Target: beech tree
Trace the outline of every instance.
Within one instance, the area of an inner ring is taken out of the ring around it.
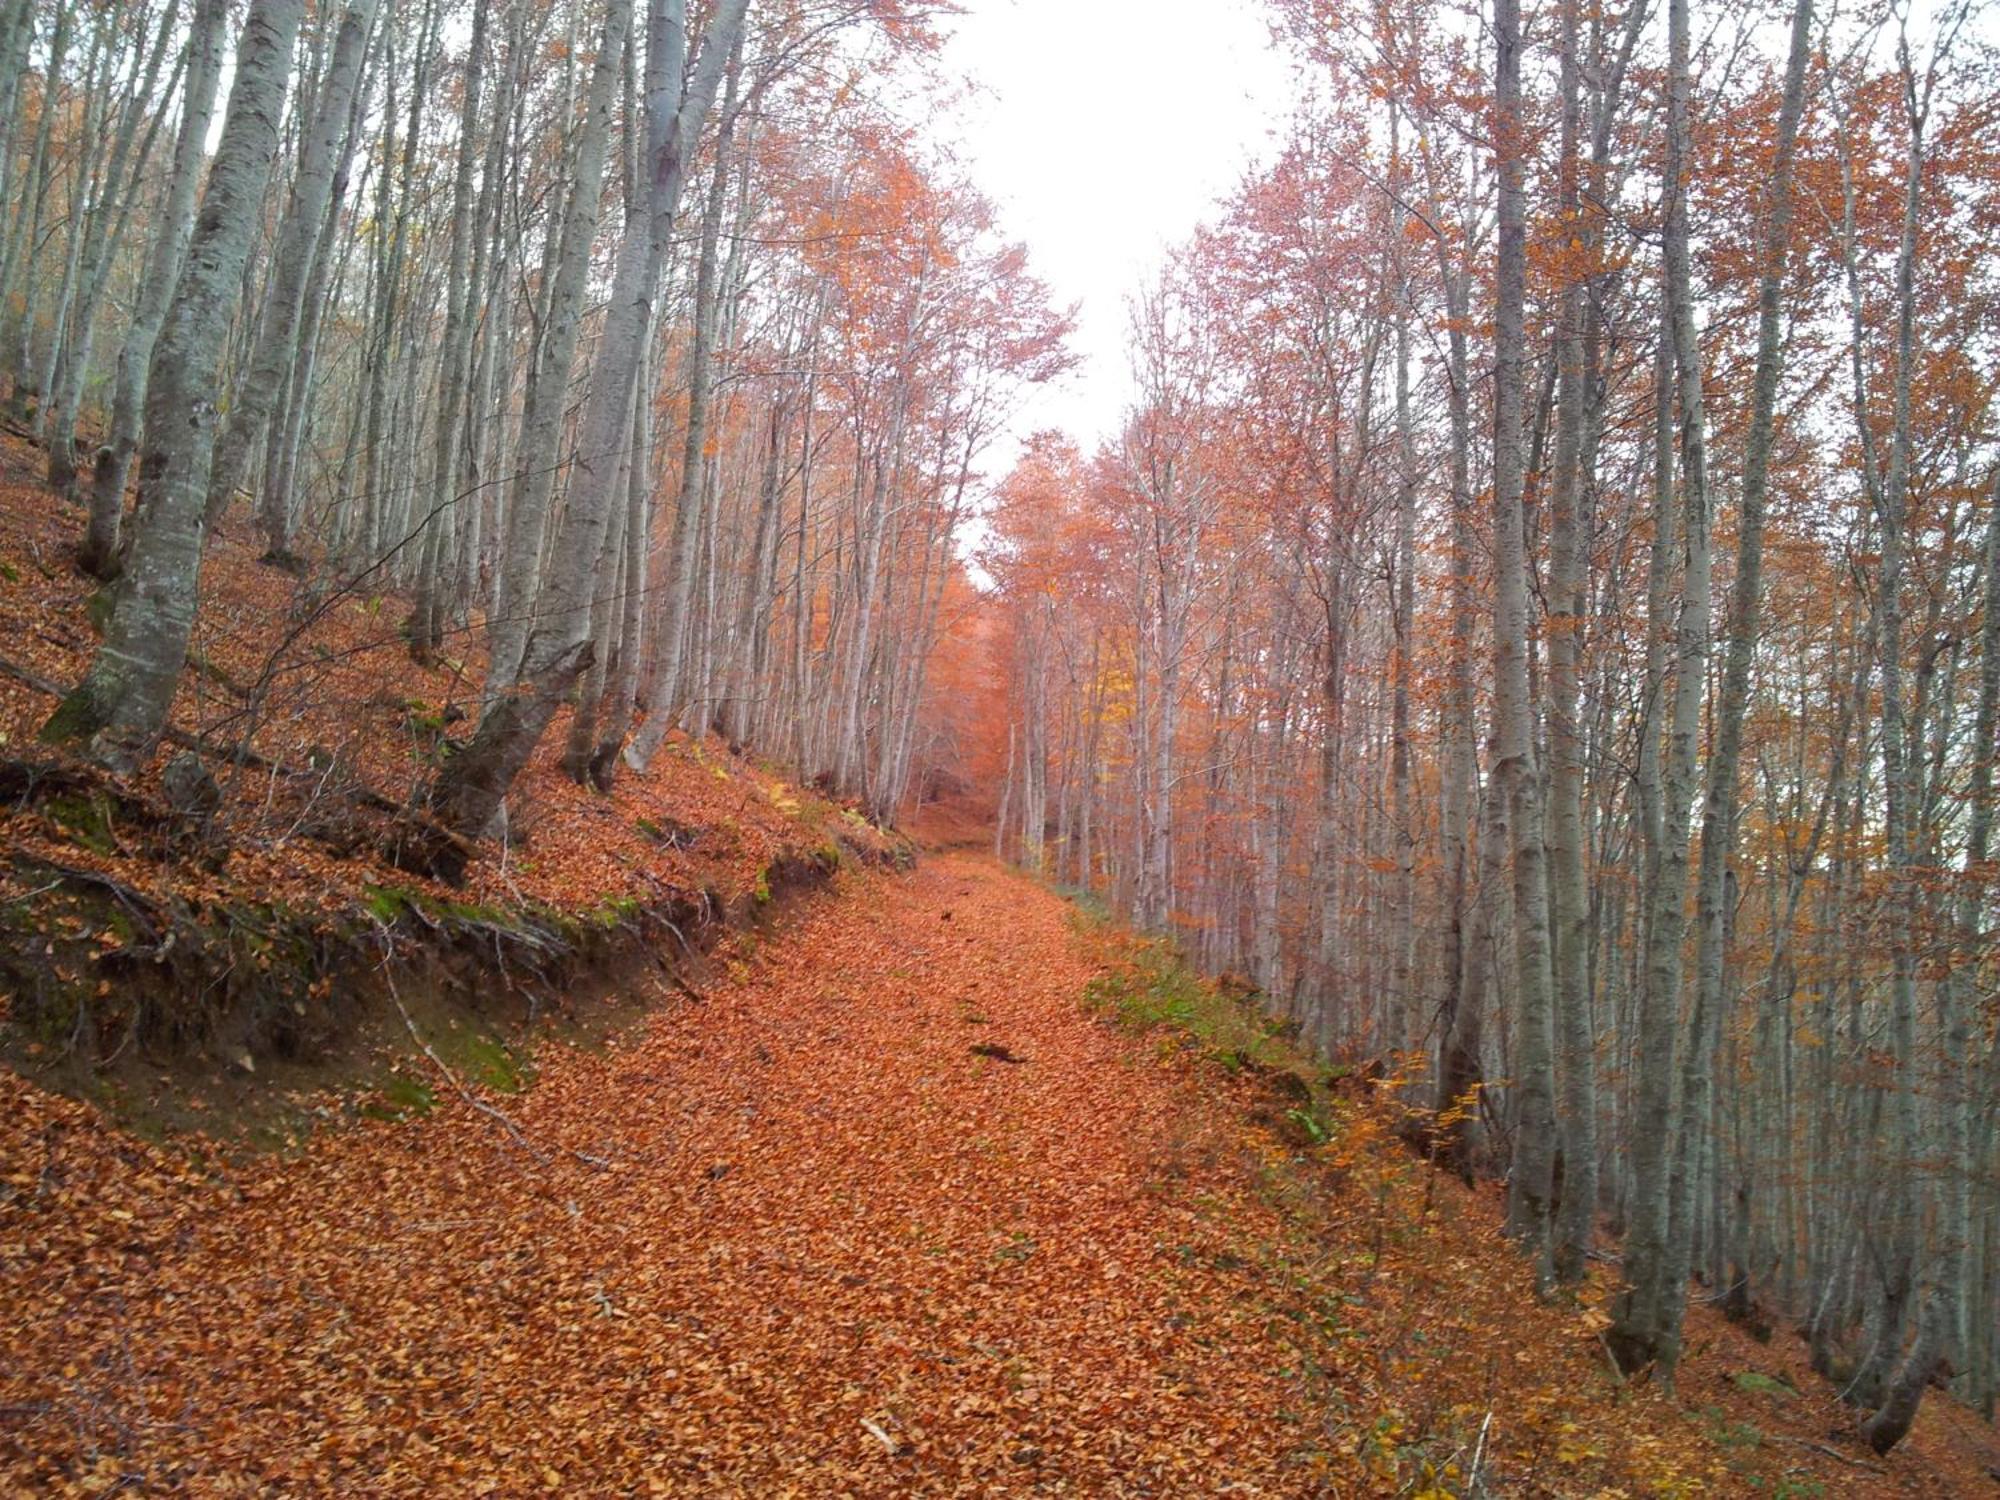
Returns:
[[[178,285],[151,355],[140,463],[140,510],[143,515],[102,644],[86,677],[51,716],[42,733],[49,740],[84,744],[92,756],[117,769],[132,769],[147,758],[163,732],[187,653],[206,529],[203,511],[215,437],[214,394],[230,318],[275,150],[304,0],[254,0],[238,40],[228,108]]]
[[[1120,515],[1122,445],[1071,462],[1050,434],[1000,488],[989,552],[1006,619],[1007,706],[991,732],[1005,851],[1110,899],[1210,971],[1240,974],[1272,1016],[1422,1109],[1412,1130],[1463,1173],[1505,1175],[1510,1219],[1538,1280],[1579,1278],[1610,1237],[1620,1246],[1606,1347],[1624,1374],[1672,1379],[1692,1296],[1757,1329],[1793,1320],[1879,1450],[1895,1445],[1943,1370],[1962,1396],[1993,1400],[1992,1135],[1979,1102],[1994,1087],[1991,1019],[1967,1004],[1994,959],[1976,891],[1987,892],[1993,739],[1984,651],[1995,454],[1984,422],[1997,377],[1976,328],[1995,291],[1975,238],[1991,214],[1989,57],[1968,47],[1963,11],[1865,22],[1795,6],[1779,35],[1736,7],[1559,7],[1529,22],[1497,0],[1476,37],[1441,7],[1400,3],[1361,17],[1323,0],[1274,6],[1288,42],[1326,78],[1275,155],[1188,246],[1216,353],[1179,350],[1140,392],[1199,382],[1202,420],[1177,464],[1225,499],[1188,559],[1182,675],[1162,680],[1154,563],[1128,539],[1104,543],[1083,517]]]
[[[166,3],[106,7],[0,2],[0,353],[10,422],[46,444],[105,634],[46,734],[125,777],[153,774],[163,738],[209,762],[258,756],[260,699],[219,730],[182,693],[207,670],[195,629],[210,538],[255,536],[302,620],[333,607],[367,611],[437,690],[435,751],[386,802],[395,859],[444,877],[520,845],[523,769],[541,761],[604,793],[718,737],[884,822],[989,779],[1002,851],[1170,940],[1336,1064],[1377,1081],[1440,1165],[1502,1180],[1528,1275],[1544,1291],[1616,1267],[1604,1344],[1624,1376],[1672,1379],[1695,1297],[1758,1330],[1790,1322],[1886,1450],[1935,1384],[1990,1407],[1999,1389],[1992,848],[2000,564],[1991,325],[2000,297],[1993,60],[1968,12],[1836,14],[1797,0],[1786,27],[1724,0],[1523,8],[1273,0],[1305,94],[1268,156],[1133,296],[1130,410],[1093,446],[1047,431],[991,473],[1026,393],[1067,370],[1069,320],[927,117],[950,112],[932,68],[943,5],[854,0],[424,0],[416,6]]]

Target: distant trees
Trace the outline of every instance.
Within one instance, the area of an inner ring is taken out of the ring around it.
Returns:
[[[1801,0],[1778,36],[1742,7],[1556,7],[1529,19],[1497,0],[1481,33],[1422,1],[1357,15],[1319,0],[1275,6],[1293,44],[1328,80],[1277,156],[1189,246],[1170,274],[1199,327],[1142,386],[1128,432],[1159,423],[1159,390],[1194,389],[1174,472],[1202,478],[1210,518],[1182,559],[1179,649],[1164,657],[1132,438],[1087,458],[1046,437],[1000,489],[988,551],[1012,640],[1004,846],[1065,881],[1099,889],[1209,967],[1252,977],[1274,1013],[1337,1055],[1382,1058],[1402,1091],[1437,1101],[1436,1147],[1456,1165],[1507,1171],[1511,1225],[1543,1274],[1575,1279],[1604,1233],[1623,1236],[1609,1347],[1626,1371],[1673,1372],[1692,1279],[1732,1317],[1797,1322],[1882,1449],[1899,1441],[1932,1380],[1990,1408],[1995,1397],[1996,1019],[1970,999],[1992,989],[1990,534],[2000,457],[1991,422],[2000,375],[1983,332],[2000,288],[1980,244],[2000,205],[1990,59],[1951,6],[1929,23],[1823,18]]]

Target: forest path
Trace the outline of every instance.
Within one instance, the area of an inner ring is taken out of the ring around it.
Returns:
[[[602,1055],[548,1047],[536,1087],[502,1103],[540,1161],[488,1116],[456,1104],[418,1125],[369,1125],[318,1141],[301,1159],[253,1162],[220,1187],[112,1135],[80,1109],[36,1142],[0,1140],[66,1207],[57,1245],[57,1214],[30,1216],[16,1246],[31,1273],[0,1386],[0,1477],[81,1473],[228,1492],[837,1494],[1300,1492],[1294,1450],[1312,1441],[1283,1341],[1272,1336],[1247,1238],[1280,1231],[1243,1170],[1245,1133],[1176,1069],[1081,1009],[1092,966],[1065,902],[984,857],[951,853],[906,876],[850,875],[728,963],[699,1004],[670,1004]],[[0,1115],[17,1116],[19,1081],[5,1074]]]

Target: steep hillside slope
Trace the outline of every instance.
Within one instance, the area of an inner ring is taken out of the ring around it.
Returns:
[[[185,1064],[220,1090],[275,1069],[300,1088],[379,1069],[352,1045],[408,1041],[393,1001],[454,1007],[479,1024],[532,1018],[636,961],[687,961],[729,923],[750,919],[787,883],[823,876],[843,858],[901,858],[899,841],[716,742],[675,738],[644,775],[625,774],[607,795],[564,774],[560,723],[521,780],[503,835],[478,842],[462,885],[446,886],[397,867],[400,839],[423,821],[419,793],[477,714],[481,631],[465,628],[432,666],[413,662],[400,629],[410,602],[361,580],[336,587],[260,563],[255,548],[227,533],[210,549],[195,639],[170,738],[144,773],[125,781],[48,750],[36,737],[59,692],[82,674],[103,602],[70,562],[81,518],[37,483],[38,452],[11,438],[0,446],[0,985],[10,997],[0,1052],[35,1077],[121,1105],[169,1105],[150,1075]],[[250,1082],[232,1091],[249,1101],[270,1091]]]

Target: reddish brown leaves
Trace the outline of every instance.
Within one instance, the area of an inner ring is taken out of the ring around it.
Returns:
[[[1429,1176],[1366,1106],[1354,1105],[1329,1144],[1304,1153],[1247,1124],[1248,1091],[1158,1034],[1119,1033],[1078,1006],[1094,960],[1059,900],[985,860],[951,855],[908,877],[851,875],[778,938],[736,950],[703,1004],[667,1008],[610,1053],[545,1055],[538,1086],[506,1107],[546,1164],[515,1148],[491,1119],[455,1103],[418,1125],[368,1125],[319,1141],[306,1156],[213,1174],[112,1133],[88,1112],[0,1073],[0,1478],[35,1491],[132,1483],[206,1493],[1207,1494],[1417,1493],[1451,1493],[1483,1433],[1483,1475],[1507,1494],[1642,1493],[1700,1479],[1714,1493],[1791,1474],[1843,1494],[1920,1492],[1927,1465],[1966,1463],[1935,1422],[1875,1475],[1819,1453],[1828,1403],[1731,1377],[1787,1361],[1703,1319],[1679,1404],[1656,1391],[1620,1392],[1602,1368],[1589,1310],[1536,1307],[1486,1199]]]

